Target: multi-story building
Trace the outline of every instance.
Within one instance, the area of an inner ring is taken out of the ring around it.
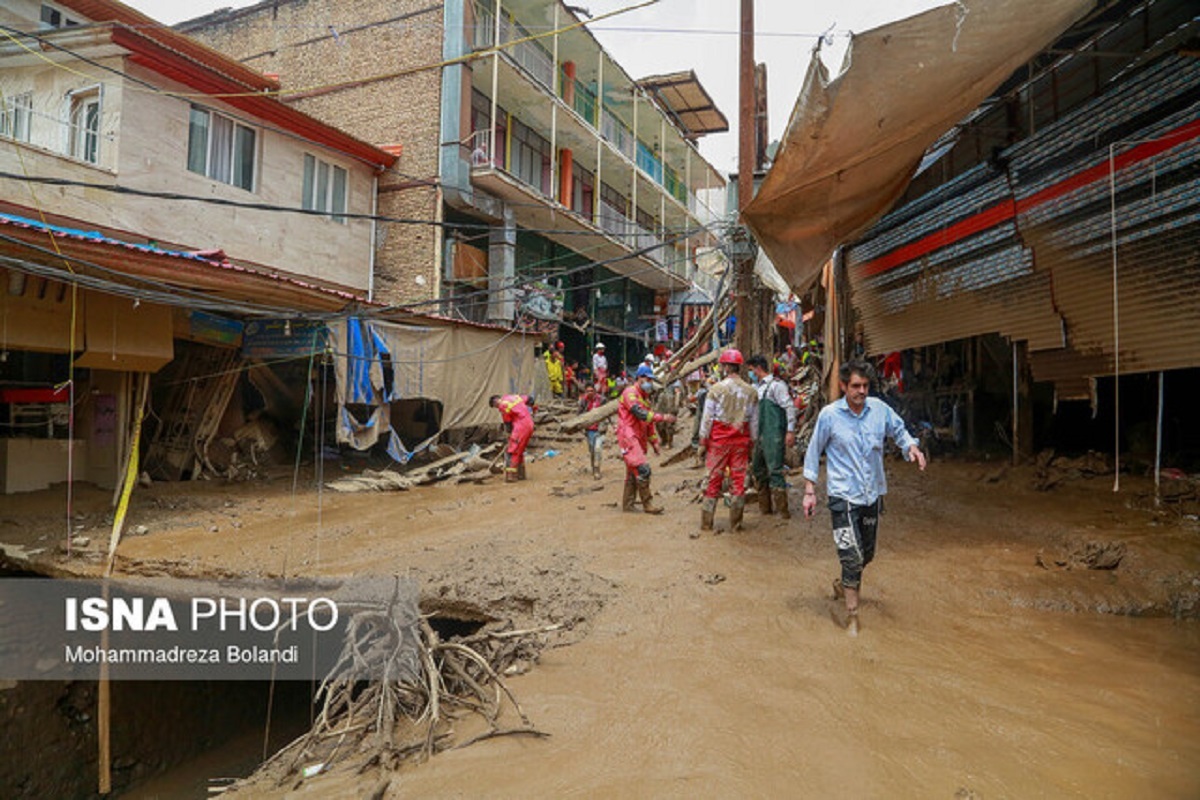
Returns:
[[[724,180],[695,148],[696,137],[729,127],[691,72],[634,81],[601,47],[572,8],[556,0],[445,0],[437,2],[363,0],[350,6],[328,0],[272,0],[242,9],[221,11],[180,25],[179,29],[240,60],[244,66],[279,76],[285,102],[376,143],[405,143],[396,173],[380,185],[378,214],[398,221],[383,224],[377,240],[377,298],[396,303],[434,303],[454,315],[510,323],[517,317],[529,281],[563,302],[565,314],[588,332],[621,338],[633,331],[642,339],[655,317],[664,315],[671,292],[690,289],[696,248],[715,244],[705,190],[723,198]],[[435,219],[438,229],[408,223]]]
[[[395,157],[273,98],[277,83],[111,0],[63,0],[51,3],[20,1],[3,4],[0,20],[8,29],[0,39],[0,258],[4,284],[0,338],[0,491],[34,488],[65,477],[69,459],[76,477],[112,484],[129,434],[135,373],[156,373],[183,352],[210,347],[236,357],[246,319],[278,312],[335,311],[367,298],[371,284],[374,185]]]

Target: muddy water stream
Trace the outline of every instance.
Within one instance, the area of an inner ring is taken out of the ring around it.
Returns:
[[[1124,496],[1084,483],[1037,494],[1020,473],[994,484],[980,465],[935,464],[921,477],[892,464],[892,494],[881,526],[879,556],[866,574],[861,635],[852,639],[836,625],[839,608],[827,595],[836,566],[826,511],[812,521],[765,519],[749,508],[745,532],[695,537],[698,506],[690,502],[699,473],[680,466],[656,471],[656,486],[668,513],[659,518],[617,511],[621,474],[609,465],[601,492],[592,492],[581,454],[571,449],[561,458],[532,464],[527,484],[432,488],[389,495],[324,495],[319,526],[314,499],[234,489],[209,505],[193,499],[185,514],[156,520],[152,510],[171,503],[172,487],[154,489],[143,508],[153,533],[122,543],[124,566],[196,573],[279,571],[286,552],[290,571],[336,574],[370,570],[414,573],[432,596],[463,599],[498,610],[524,609],[530,618],[583,617],[567,646],[549,648],[532,671],[509,682],[545,740],[502,738],[443,753],[394,775],[388,796],[923,797],[1200,798],[1200,630],[1194,601],[1200,590],[1200,530],[1194,521],[1149,513]],[[298,786],[264,778],[234,796],[361,797],[381,776],[348,763]],[[1054,557],[1088,541],[1125,543],[1129,550],[1116,570],[1058,569]]]

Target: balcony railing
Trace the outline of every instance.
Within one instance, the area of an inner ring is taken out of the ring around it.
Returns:
[[[502,15],[500,22],[500,38],[501,44],[517,43],[504,48],[503,52],[536,81],[551,91],[554,84],[554,61],[552,55],[536,41],[520,41],[528,38],[531,34],[508,15]],[[492,10],[476,2],[475,7],[476,23],[473,38],[473,49],[480,50],[491,48],[494,44],[495,30],[495,16]]]
[[[630,127],[598,101],[596,92],[589,86],[575,79],[572,106],[578,114],[617,150],[631,160],[649,177],[694,214],[698,209],[697,199],[675,170],[665,163],[653,149],[637,139]],[[535,81],[550,91],[554,90],[555,63],[552,54],[536,41],[522,41],[504,49],[505,55]],[[495,21],[494,6],[475,2],[475,23],[472,41],[473,50],[491,49],[495,40]],[[524,39],[531,34],[509,15],[503,14],[500,21],[500,42],[505,44]],[[568,79],[559,65],[559,87],[566,87]]]
[[[607,109],[602,109],[601,136],[632,161],[635,156],[635,138],[631,129]]]

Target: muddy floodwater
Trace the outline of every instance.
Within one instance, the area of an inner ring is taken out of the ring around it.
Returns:
[[[391,494],[290,493],[290,480],[260,485],[156,485],[140,495],[134,510],[149,532],[123,541],[120,569],[129,572],[303,574],[394,573],[415,575],[429,599],[483,609],[524,623],[573,621],[531,670],[508,681],[530,718],[549,739],[502,738],[443,753],[393,774],[387,797],[693,797],[1200,798],[1200,524],[1180,508],[1153,509],[1146,484],[1131,476],[1114,496],[1110,477],[1065,481],[1047,492],[1034,491],[1030,474],[985,463],[933,462],[924,475],[902,462],[889,463],[891,486],[876,561],[865,573],[861,635],[847,637],[828,587],[838,567],[824,507],[813,520],[764,518],[750,505],[744,532],[730,535],[726,510],[718,509],[717,533],[699,534],[695,486],[702,474],[685,463],[655,470],[655,487],[668,512],[660,517],[619,512],[620,468],[612,459],[599,485],[590,480],[581,448],[568,447],[561,455],[531,463],[526,483],[441,486]],[[269,774],[237,790],[236,797],[361,797],[385,777],[347,761],[321,776],[281,784]],[[1115,550],[1121,556],[1114,569],[1088,569],[1085,555]]]

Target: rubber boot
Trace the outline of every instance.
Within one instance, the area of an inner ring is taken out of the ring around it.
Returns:
[[[664,511],[663,507],[653,505],[653,492],[652,492],[649,479],[637,482],[637,488],[642,503],[643,511],[649,514],[660,514]]]
[[[711,498],[705,497],[701,506],[701,531],[712,531],[714,524],[714,516],[717,502],[717,498]]]
[[[789,501],[786,488],[776,488],[771,490],[773,505],[776,512],[778,512],[782,519],[790,519],[791,515],[789,505]]]
[[[591,453],[591,460],[592,476],[594,480],[601,480],[600,455],[598,451],[594,450]]]
[[[739,495],[733,498],[730,508],[730,528],[731,532],[736,532],[742,530],[742,525],[745,502],[745,495]]]
[[[622,512],[632,512],[637,498],[638,487],[635,475],[627,472],[622,500]]]
[[[765,486],[761,486],[758,491],[758,497],[760,512],[764,515],[770,515],[773,513],[772,494],[772,490]]]
[[[518,473],[516,467],[505,467],[505,483],[514,483],[518,481]]]
[[[522,481],[527,479],[526,470],[526,466],[524,460],[517,465],[517,479]]]

